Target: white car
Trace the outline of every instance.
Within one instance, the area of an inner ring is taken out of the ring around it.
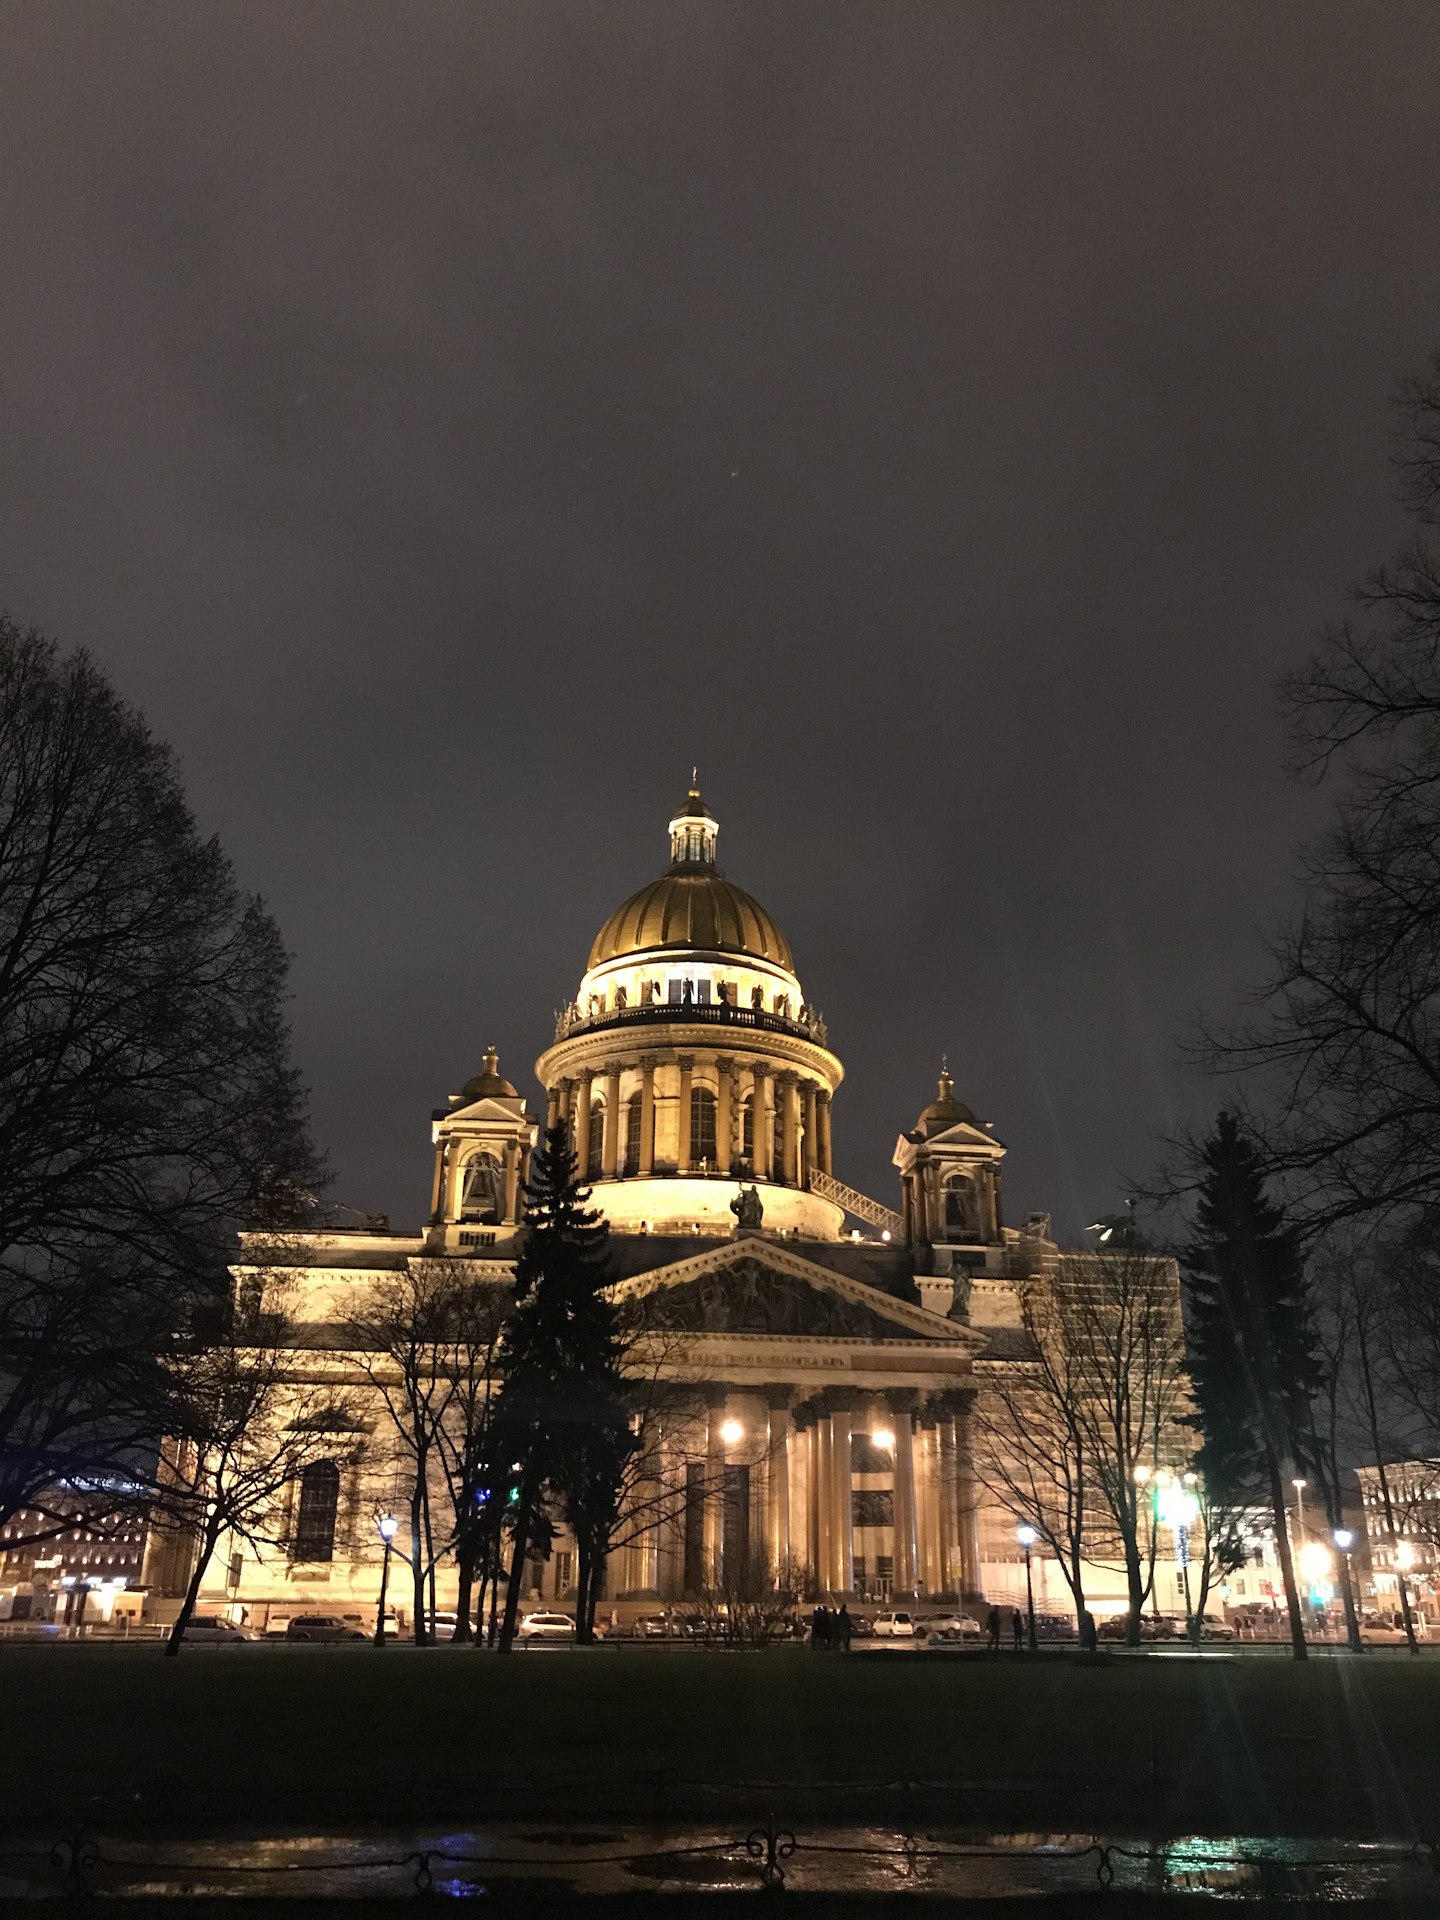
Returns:
[[[911,1638],[923,1635],[927,1629],[909,1612],[897,1612],[880,1613],[874,1620],[872,1630],[875,1637],[898,1637]]]
[[[983,1632],[980,1623],[971,1617],[958,1614],[946,1614],[927,1618],[922,1622],[922,1628],[928,1637],[946,1639],[979,1638]]]
[[[1370,1612],[1363,1615],[1358,1625],[1363,1645],[1408,1645],[1408,1638],[1405,1631],[1403,1614],[1397,1611],[1380,1613]],[[1411,1614],[1417,1640],[1427,1638],[1427,1622],[1416,1612]]]
[[[242,1645],[254,1641],[257,1636],[223,1616],[194,1615],[185,1631],[183,1643],[201,1645]]]
[[[517,1629],[517,1639],[532,1641],[559,1641],[573,1639],[575,1634],[575,1623],[572,1617],[552,1612],[536,1612],[522,1618]]]

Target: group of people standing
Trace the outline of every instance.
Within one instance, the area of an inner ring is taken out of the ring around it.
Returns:
[[[811,1627],[811,1646],[817,1649],[850,1651],[852,1635],[852,1622],[846,1606],[843,1602],[837,1612],[824,1605],[817,1606],[813,1613]]]

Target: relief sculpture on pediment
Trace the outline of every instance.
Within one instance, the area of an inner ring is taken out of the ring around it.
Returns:
[[[650,1327],[711,1333],[785,1334],[870,1339],[894,1338],[902,1330],[866,1306],[772,1268],[751,1257],[705,1273],[672,1287],[659,1287],[636,1302],[638,1320]]]

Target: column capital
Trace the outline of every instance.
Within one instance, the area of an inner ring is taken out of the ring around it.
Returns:
[[[727,1383],[707,1382],[702,1384],[702,1390],[706,1407],[712,1411],[724,1409],[728,1401],[730,1389]]]
[[[768,1407],[772,1410],[783,1410],[789,1408],[795,1396],[796,1389],[789,1383],[777,1382],[763,1384],[758,1390],[765,1398]]]
[[[855,1387],[835,1385],[824,1387],[820,1396],[826,1413],[839,1412],[853,1412],[861,1403],[865,1397],[862,1389]]]
[[[914,1414],[919,1402],[919,1390],[913,1387],[907,1388],[887,1388],[884,1393],[885,1401],[893,1414]]]
[[[689,1071],[694,1069],[694,1054],[678,1053],[676,1057],[676,1062],[681,1071]]]
[[[783,1068],[776,1071],[774,1077],[778,1084],[786,1088],[799,1085],[800,1076],[796,1070],[788,1068]]]
[[[757,1059],[748,1063],[748,1069],[758,1079],[770,1077],[772,1070],[771,1062],[767,1059]]]
[[[604,1063],[601,1070],[606,1077],[618,1078],[622,1071],[622,1066],[620,1062],[612,1060]]]
[[[831,1104],[831,1091],[824,1083],[816,1082],[816,1097],[818,1102],[827,1106]]]
[[[595,1069],[588,1067],[582,1067],[577,1070],[577,1082],[582,1083],[590,1083],[596,1076]]]
[[[978,1389],[970,1387],[947,1389],[932,1395],[928,1404],[939,1417],[967,1417],[972,1411]]]
[[[639,1068],[645,1072],[654,1072],[661,1063],[660,1055],[652,1053],[646,1053],[639,1056]]]
[[[736,1069],[736,1063],[732,1057],[726,1056],[720,1056],[715,1059],[714,1064],[717,1072],[721,1077],[728,1078],[734,1074]]]

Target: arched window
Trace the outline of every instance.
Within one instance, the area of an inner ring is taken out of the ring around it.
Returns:
[[[626,1109],[626,1127],[625,1168],[627,1175],[633,1176],[639,1173],[641,1152],[643,1097],[638,1091],[629,1098]]]
[[[946,1178],[944,1185],[945,1225],[947,1237],[964,1238],[978,1238],[980,1229],[979,1205],[974,1181],[962,1174],[952,1174]]]
[[[745,1096],[742,1113],[742,1157],[753,1166],[754,1152],[754,1094]]]
[[[716,1100],[714,1092],[705,1087],[691,1087],[691,1165],[703,1162],[713,1168],[717,1161]]]
[[[340,1472],[338,1463],[332,1460],[320,1460],[307,1465],[300,1477],[300,1490],[293,1556],[296,1561],[327,1562],[332,1561],[339,1498]]]
[[[501,1220],[503,1209],[503,1175],[499,1160],[492,1153],[481,1151],[465,1163],[460,1216],[467,1221],[493,1223]]]
[[[783,1100],[778,1097],[780,1091],[777,1086],[777,1098],[773,1110],[771,1177],[778,1181],[783,1179],[785,1174],[783,1151],[784,1131]]]
[[[589,1116],[587,1149],[588,1155],[585,1171],[594,1176],[600,1169],[603,1145],[605,1110],[603,1097],[592,1100]]]

